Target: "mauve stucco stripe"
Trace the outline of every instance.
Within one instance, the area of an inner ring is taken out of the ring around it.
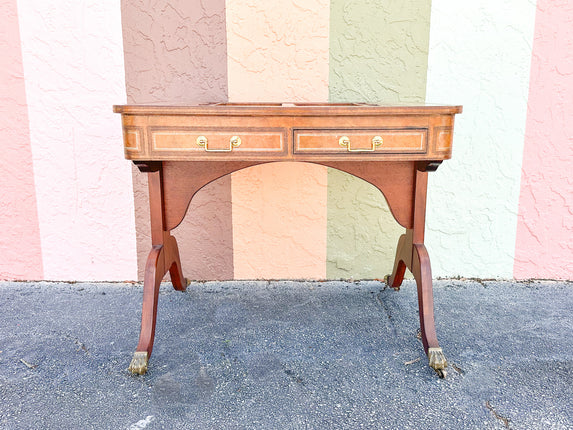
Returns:
[[[0,162],[0,280],[34,280],[43,278],[42,258],[30,140],[28,112],[27,108],[16,0],[2,0],[0,4],[0,15],[2,22],[0,26],[0,140],[2,147]]]
[[[121,0],[127,97],[129,103],[178,103],[187,104],[228,101],[225,0],[185,0],[146,2],[135,0]],[[227,176],[201,189],[194,198],[184,220],[173,232],[179,243],[184,276],[193,280],[216,279],[232,279],[233,273],[231,190],[231,176]],[[139,280],[143,278],[145,262],[151,248],[147,181],[145,175],[133,168],[133,192],[135,205]]]
[[[114,0],[100,0],[44,2],[20,0],[18,4],[25,80],[30,126],[30,134],[45,280],[123,281],[136,278],[135,234],[129,165],[124,162],[121,141],[121,123],[118,116],[112,112],[111,106],[125,98],[119,3]]]
[[[275,163],[267,165],[257,166],[232,174],[234,258],[236,279],[255,279],[296,278],[325,279],[326,241],[326,167],[301,163]],[[306,101],[325,102],[328,96],[328,48],[329,0],[244,2],[240,0],[227,0],[227,22],[229,90],[230,100],[235,102],[254,101]]]
[[[538,0],[533,47],[524,151],[523,157],[514,268],[514,276],[518,279],[534,278],[573,279],[573,183],[571,174],[573,155],[573,46],[573,3]]]

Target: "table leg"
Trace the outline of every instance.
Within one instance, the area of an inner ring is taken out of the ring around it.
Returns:
[[[442,350],[438,343],[435,326],[434,317],[433,293],[431,267],[428,253],[423,243],[412,243],[412,230],[408,230],[406,234],[402,235],[399,239],[393,273],[387,278],[387,284],[394,289],[399,290],[406,268],[411,271],[416,281],[417,289],[421,335],[425,353],[429,356],[429,364],[442,378],[446,376],[445,368],[447,367],[447,362]]]
[[[170,276],[174,289],[180,291],[185,291],[187,286],[187,281],[184,277],[182,272],[182,268],[178,246],[175,237],[168,235],[165,240],[166,246],[166,262],[170,262],[169,266],[168,264]]]
[[[156,321],[158,298],[161,280],[163,279],[164,271],[163,262],[164,252],[163,245],[155,245],[150,252],[147,260],[145,272],[142,310],[141,327],[139,341],[131,363],[129,367],[129,371],[135,374],[145,374],[147,370],[148,361],[152,351],[154,339]]]
[[[388,285],[397,291],[399,290],[404,278],[406,267],[411,266],[412,248],[411,230],[407,230],[407,233],[400,236],[397,246],[395,260],[393,270],[386,280]]]
[[[152,163],[139,166],[142,171],[148,172],[150,205],[151,211],[152,247],[147,260],[145,271],[140,335],[138,344],[129,367],[129,371],[135,374],[146,374],[148,362],[152,352],[154,340],[159,292],[161,281],[169,270],[173,286],[177,290],[182,291],[186,289],[187,283],[182,272],[179,252],[176,240],[165,228],[165,209],[163,201],[163,186],[162,167],[160,163]]]
[[[165,241],[165,245],[154,245],[151,250],[147,260],[145,272],[140,336],[138,344],[129,368],[129,371],[135,374],[145,374],[147,370],[148,362],[152,352],[155,333],[158,299],[161,281],[169,269],[174,289],[181,291],[186,289],[187,283],[182,273],[180,259],[176,241],[173,236],[166,235]]]
[[[425,247],[423,244],[413,244],[413,254],[411,270],[416,281],[418,298],[420,325],[422,340],[425,352],[429,359],[429,366],[435,370],[440,377],[444,378],[446,374],[445,370],[447,363],[444,353],[438,343],[435,326],[434,315],[432,277],[429,256]]]
[[[430,260],[424,242],[425,213],[427,185],[427,171],[417,168],[414,195],[414,207],[413,228],[407,230],[405,234],[400,237],[398,242],[394,266],[392,274],[388,276],[387,282],[390,287],[398,290],[403,280],[406,267],[410,270],[416,280],[421,334],[424,350],[429,359],[429,366],[435,370],[440,377],[445,377],[447,364],[445,356],[438,342],[435,328],[432,279]]]

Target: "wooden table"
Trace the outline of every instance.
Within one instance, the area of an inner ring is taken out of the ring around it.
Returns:
[[[197,106],[150,106],[136,105],[114,106],[114,111],[122,115],[125,156],[148,174],[151,218],[152,247],[146,262],[140,337],[129,370],[137,374],[145,374],[153,346],[159,287],[162,279],[169,270],[174,289],[183,291],[188,285],[182,273],[177,242],[170,232],[183,220],[193,195],[208,183],[237,170],[263,163],[282,161],[311,162],[340,170],[361,178],[377,187],[384,195],[395,220],[407,230],[398,241],[393,273],[386,280],[390,286],[399,290],[407,267],[412,273],[417,285],[421,332],[424,349],[429,358],[429,365],[443,377],[447,363],[436,336],[433,306],[432,277],[429,257],[424,244],[424,231],[428,172],[434,171],[443,160],[451,157],[454,115],[462,111],[461,106],[382,106],[363,104],[234,104],[225,103]]]

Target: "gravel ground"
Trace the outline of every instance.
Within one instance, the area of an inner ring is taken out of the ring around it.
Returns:
[[[126,370],[138,338],[142,291],[141,284],[0,283],[0,429],[271,429],[573,429],[573,285],[567,282],[519,282],[443,280],[434,283],[438,338],[450,364],[447,379],[439,379],[428,366],[418,335],[416,287],[408,280],[398,293],[377,282],[222,282],[192,283],[184,293],[174,291],[168,282],[161,287],[155,348],[147,375],[134,377]]]

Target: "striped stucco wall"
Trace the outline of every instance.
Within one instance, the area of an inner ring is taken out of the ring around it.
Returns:
[[[362,0],[214,1],[185,0],[157,1],[126,0],[33,2],[29,0],[0,0],[0,135],[3,150],[0,195],[0,279],[95,280],[133,280],[139,278],[150,246],[147,179],[124,160],[119,116],[111,112],[112,103],[195,103],[221,101],[348,101],[464,104],[464,113],[456,118],[453,158],[430,175],[427,223],[427,242],[435,276],[573,279],[573,189],[569,170],[573,160],[573,132],[571,128],[573,12],[570,4],[551,0],[465,3],[452,0],[406,0],[402,2]],[[270,279],[381,278],[390,270],[396,241],[402,230],[393,220],[381,193],[365,182],[335,170],[304,163],[276,163],[248,168],[209,184],[194,199],[185,220],[174,232],[180,244],[184,274],[191,279]]]

